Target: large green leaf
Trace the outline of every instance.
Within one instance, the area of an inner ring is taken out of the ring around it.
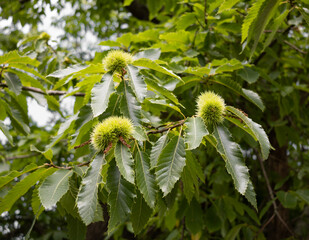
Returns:
[[[23,170],[19,172],[14,170],[15,171],[11,171],[8,175],[2,176],[0,178],[0,188],[1,188],[12,181],[16,178],[26,173],[37,169],[39,167],[36,164],[32,163],[28,165],[23,169]]]
[[[249,171],[244,162],[243,156],[237,143],[233,142],[229,132],[224,126],[218,125],[220,126],[214,126],[214,136],[217,142],[217,149],[226,163],[226,168],[230,175],[231,175],[235,185],[235,187],[243,196],[247,189],[249,181]]]
[[[180,177],[186,162],[185,156],[186,154],[184,141],[180,134],[179,136],[175,136],[165,147],[161,153],[158,159],[157,167],[155,172],[158,185],[162,191],[164,196],[170,193],[176,183]]]
[[[155,204],[156,194],[156,190],[155,177],[151,171],[150,173],[150,160],[147,154],[139,149],[138,145],[137,148],[136,159],[136,182],[139,189],[147,203],[151,208],[154,208]]]
[[[208,130],[207,130],[205,125],[203,121],[200,117],[191,117],[193,118],[188,118],[185,124],[187,127],[185,130],[185,142],[186,142],[188,146],[188,150],[191,150],[197,148],[200,144],[201,143],[204,136],[209,134]]]
[[[100,115],[105,111],[108,106],[109,99],[110,95],[114,92],[114,87],[113,76],[111,73],[107,73],[103,75],[102,80],[104,82],[96,84],[93,88],[91,92],[92,96],[91,97],[91,106],[93,113],[94,117],[96,117]]]
[[[12,51],[7,53],[2,56],[0,56],[0,64],[6,64],[17,63],[33,65],[33,66],[37,66],[41,63],[40,62],[27,56],[20,56],[17,51]]]
[[[253,22],[254,22],[258,15],[259,11],[261,7],[265,1],[266,0],[257,0],[252,6],[249,10],[247,15],[243,22],[241,31],[242,35],[242,38],[241,43],[243,43],[247,38],[249,34],[250,28]],[[248,41],[250,40],[249,38]]]
[[[132,157],[131,153],[127,146],[123,145],[119,140],[116,145],[114,153],[115,155],[115,159],[120,172],[123,177],[129,182],[133,184],[134,184],[134,161]]]
[[[137,101],[130,86],[124,80],[117,89],[118,92],[122,92],[123,94],[120,105],[120,109],[124,116],[130,118],[135,126],[139,126],[141,121],[141,107],[139,103]]]
[[[132,207],[132,213],[131,217],[132,225],[135,235],[139,234],[143,229],[146,225],[152,213],[152,209],[148,206],[144,199],[142,195],[137,190],[137,197]]]
[[[151,150],[150,159],[151,168],[155,168],[157,165],[158,159],[162,151],[166,145],[168,140],[168,136],[169,135],[165,134],[161,136],[153,146]]]
[[[83,222],[88,225],[94,220],[98,202],[97,198],[98,190],[98,184],[101,182],[102,178],[100,174],[101,172],[102,165],[104,161],[105,157],[104,155],[98,154],[91,163],[83,179],[80,186],[77,198],[77,203],[78,211]]]
[[[260,145],[262,153],[262,156],[264,160],[268,158],[269,153],[271,146],[268,138],[267,135],[261,125],[258,124],[254,122],[243,113],[237,109],[233,107],[229,106],[227,106],[226,109],[234,114],[242,120],[250,130],[251,130],[258,141]]]
[[[69,187],[69,179],[72,175],[73,171],[61,169],[51,175],[51,176],[47,177],[39,188],[39,194],[42,204],[45,208],[50,208],[58,202],[64,194],[68,191]]]
[[[41,179],[51,174],[57,170],[55,168],[51,168],[45,169],[41,168],[30,174],[15,185],[1,201],[0,204],[0,213],[1,213],[5,211],[9,211],[14,203],[22,196],[34,185]]]
[[[64,69],[61,69],[54,72],[48,75],[47,77],[49,77],[62,78],[72,74],[80,71],[88,67],[89,66],[84,65],[76,64],[78,65],[73,65]]]
[[[166,68],[161,66],[155,62],[149,59],[145,58],[141,58],[139,59],[134,61],[133,64],[134,65],[136,66],[148,68],[165,74],[176,78],[182,81],[182,80],[179,76],[175,74],[170,70],[166,69]]]
[[[142,75],[139,72],[138,68],[135,67],[131,65],[128,65],[127,68],[128,74],[130,78],[131,82],[131,84],[138,99],[141,101],[145,98],[147,90],[147,88]]]
[[[107,201],[110,207],[110,217],[108,225],[108,233],[111,233],[120,224],[124,222],[131,213],[131,209],[135,195],[134,185],[133,185],[122,178],[120,173],[117,167],[113,161],[108,170],[107,182],[107,186],[109,191],[108,199]]]

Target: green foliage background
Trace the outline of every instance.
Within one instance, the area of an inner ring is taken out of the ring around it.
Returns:
[[[5,239],[142,239],[306,239],[309,235],[309,185],[308,140],[309,130],[308,91],[308,68],[309,64],[308,45],[309,4],[307,0],[288,1],[270,0],[245,1],[233,0],[182,1],[172,0],[79,1],[75,0],[52,1],[48,0],[0,1],[1,19],[12,19],[12,24],[0,32],[0,129],[9,140],[0,146],[0,237]],[[105,152],[95,152],[89,141],[92,128],[108,116],[126,116],[134,123],[134,136],[127,142],[120,141]],[[223,97],[227,105],[223,124],[208,126],[196,114],[196,99],[203,91],[212,91]],[[37,24],[44,19],[46,6],[61,12],[66,4],[73,6],[72,14],[56,20],[52,23],[66,32],[56,44],[47,33],[37,31]],[[134,61],[119,73],[106,72],[102,61],[110,49],[121,49],[134,55]],[[40,128],[28,115],[28,101],[31,97],[60,118]],[[99,39],[97,49],[82,50],[87,30],[91,32]],[[60,106],[61,100],[74,96],[73,115],[69,115]],[[19,24],[31,26],[29,34],[20,31]],[[10,125],[3,124],[5,119],[10,119]]]

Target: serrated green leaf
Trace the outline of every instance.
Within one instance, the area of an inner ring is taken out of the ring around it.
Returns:
[[[139,72],[138,68],[135,67],[131,65],[128,65],[127,67],[129,78],[130,76],[131,84],[132,86],[136,96],[141,101],[145,98],[147,90],[147,89],[146,85],[142,76]]]
[[[191,117],[193,118],[188,118],[185,124],[187,127],[185,130],[185,142],[188,146],[188,150],[191,150],[196,148],[201,144],[203,137],[209,134],[208,130],[207,130],[205,125],[203,121],[200,117]]]
[[[136,182],[137,186],[142,194],[149,207],[154,208],[155,204],[156,194],[156,189],[155,178],[154,174],[150,171],[150,160],[147,154],[139,149],[138,145],[137,147],[136,158],[135,157],[136,163]]]
[[[229,10],[236,4],[241,0],[225,0],[220,6],[219,11],[218,9],[218,13],[220,13],[224,11]]]
[[[134,55],[134,60],[136,60],[141,58],[145,58],[155,61],[153,60],[158,60],[161,54],[161,52],[160,48],[154,48],[150,49],[147,49],[143,51],[139,52],[138,53]]]
[[[40,62],[27,56],[20,56],[16,50],[7,53],[2,56],[0,56],[0,64],[6,64],[17,63],[28,64],[33,66],[37,66],[41,63]]]
[[[107,186],[109,191],[108,199],[107,201],[110,207],[110,218],[108,224],[108,234],[110,234],[113,230],[127,219],[131,213],[131,208],[133,204],[133,200],[135,196],[134,185],[133,185],[122,178],[120,173],[117,167],[113,161],[108,170],[107,182]]]
[[[179,135],[174,137],[165,147],[162,151],[158,159],[158,163],[156,169],[156,178],[158,185],[162,191],[164,196],[170,193],[176,183],[180,177],[184,167],[186,163],[186,159],[185,157],[186,153],[185,150],[185,146],[183,138]]]
[[[254,53],[261,36],[265,29],[265,28],[274,14],[280,2],[280,0],[273,0],[271,1],[266,1],[258,15],[254,24],[253,32],[254,38],[254,42],[252,47],[251,48],[251,52],[250,57],[253,56]]]
[[[268,138],[267,135],[261,125],[258,124],[254,122],[243,113],[237,109],[233,107],[229,106],[227,106],[227,110],[234,114],[241,119],[252,132],[258,141],[260,145],[263,159],[266,160],[268,157],[271,146]]]
[[[214,126],[214,136],[217,142],[217,150],[225,161],[226,165],[227,172],[232,176],[236,190],[243,195],[244,195],[247,189],[249,181],[249,171],[244,162],[243,157],[238,144],[232,141],[229,131],[223,126],[219,125],[220,126]]]
[[[104,163],[105,155],[98,154],[91,163],[87,170],[86,174],[82,180],[79,190],[77,198],[77,203],[78,211],[83,222],[88,225],[94,220],[98,202],[98,184],[101,182],[102,178],[100,174],[101,172],[102,164]]]
[[[151,150],[150,159],[151,168],[155,168],[157,165],[158,159],[162,151],[166,145],[168,141],[168,136],[169,135],[165,134],[161,136],[153,146]]]
[[[238,71],[237,75],[239,75],[239,76],[250,84],[254,83],[255,82],[256,82],[259,77],[259,73],[255,71],[250,68],[245,66],[244,68]]]
[[[69,178],[73,175],[73,171],[68,170],[60,169],[45,179],[45,180],[39,188],[39,193],[40,199],[44,208],[50,208],[58,202],[61,198],[69,189]]]
[[[280,202],[284,208],[294,209],[297,205],[297,200],[296,196],[295,196],[291,193],[290,192],[278,191],[276,194]]]
[[[145,58],[141,58],[139,59],[134,61],[133,64],[135,66],[143,67],[147,68],[160,72],[178,79],[181,81],[183,80],[179,77],[179,76],[175,74],[170,70],[166,69],[166,68],[161,66],[155,62],[149,59]]]
[[[45,151],[41,151],[34,146],[35,145],[30,145],[30,151],[34,151],[42,154],[46,159],[51,160],[52,160],[53,154],[52,149],[49,149]]]
[[[177,98],[173,93],[157,83],[151,79],[147,78],[146,77],[145,81],[149,90],[153,90],[158,93],[158,94],[163,96],[175,103],[176,105],[180,105],[180,104]]]
[[[131,219],[132,225],[134,232],[135,235],[139,234],[144,228],[149,220],[150,217],[152,213],[152,209],[148,206],[144,199],[142,195],[137,190],[137,197],[132,207],[132,212]]]
[[[251,180],[249,180],[248,185],[246,191],[244,195],[247,199],[252,205],[256,210],[258,210],[257,207],[256,194],[254,190],[253,184],[252,184]]]
[[[14,203],[29,190],[32,186],[36,184],[36,182],[40,180],[40,179],[49,175],[56,171],[56,169],[55,168],[51,168],[45,169],[41,168],[30,174],[15,185],[2,200],[0,203],[0,213],[4,212],[5,211],[9,211]]]
[[[134,184],[134,161],[132,157],[131,153],[127,146],[123,145],[120,141],[118,141],[115,148],[115,151],[114,151],[116,163],[122,176],[129,182],[133,184]]]
[[[8,175],[2,176],[0,178],[0,188],[1,188],[15,179],[15,178],[20,176],[24,174],[37,169],[39,167],[36,164],[32,163],[28,165],[20,172],[16,171],[11,171]]]
[[[13,139],[10,133],[9,134],[9,130],[5,124],[4,126],[4,124],[1,120],[0,123],[0,129],[6,137],[11,145],[14,146]]]
[[[264,106],[263,102],[258,94],[250,90],[243,88],[242,89],[243,94],[242,95],[257,106],[263,111],[265,110],[265,106]]]
[[[109,99],[110,95],[114,92],[114,87],[113,76],[111,73],[107,73],[103,75],[102,80],[104,82],[96,84],[93,88],[91,92],[91,106],[93,113],[94,117],[96,117],[100,115],[105,111],[108,106]]]
[[[68,236],[70,240],[83,240],[87,237],[86,236],[87,229],[83,222],[69,215],[67,216],[68,230]]]
[[[124,116],[130,118],[135,126],[139,126],[141,121],[141,107],[139,103],[137,101],[130,86],[129,86],[127,82],[123,81],[117,89],[118,92],[122,92],[123,94],[120,105],[120,109]]]
[[[35,189],[33,191],[31,200],[31,204],[32,210],[37,219],[38,219],[38,218],[43,211],[45,210],[40,200],[39,196],[38,187],[41,185],[36,185]]]
[[[242,38],[241,43],[243,43],[247,38],[249,34],[250,27],[257,17],[260,9],[265,1],[266,0],[257,0],[252,6],[249,10],[247,15],[243,22],[241,32]],[[250,39],[247,40],[250,41]]]
[[[64,69],[61,69],[54,72],[48,75],[47,77],[62,78],[68,76],[72,74],[80,71],[88,67],[89,66],[77,64],[75,65],[73,65]]]
[[[21,93],[22,89],[22,85],[20,79],[15,75],[9,72],[5,73],[4,74],[4,78],[7,84],[9,89],[15,93],[17,95],[19,95]]]

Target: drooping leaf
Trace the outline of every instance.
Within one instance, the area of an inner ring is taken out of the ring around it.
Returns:
[[[243,43],[247,38],[248,37],[250,28],[253,22],[254,22],[258,15],[259,11],[261,7],[265,1],[266,0],[257,0],[252,6],[249,10],[247,15],[243,22],[241,32],[242,38],[241,43]],[[248,41],[250,40],[249,38]]]
[[[15,93],[17,95],[19,95],[21,93],[22,89],[22,85],[20,79],[15,75],[9,72],[8,73],[4,73],[4,78],[7,84],[9,89]]]
[[[110,95],[114,92],[114,87],[113,76],[111,73],[107,73],[103,75],[102,80],[104,82],[96,84],[93,88],[91,92],[92,96],[91,97],[91,106],[93,113],[94,117],[96,117],[100,115],[105,111],[108,106],[109,99]]]
[[[1,56],[0,57],[0,64],[8,64],[15,63],[28,64],[33,66],[37,66],[41,63],[40,62],[27,56],[20,56],[16,50],[7,53]]]
[[[135,126],[139,126],[141,121],[141,107],[139,103],[137,101],[130,86],[125,82],[123,81],[117,89],[118,92],[122,92],[123,94],[120,105],[120,109],[124,116],[130,118]]]
[[[263,102],[260,97],[257,93],[247,89],[243,88],[242,87],[243,96],[253,103],[257,106],[263,111],[265,110],[265,106],[264,106]]]
[[[142,75],[139,72],[138,68],[135,67],[131,65],[129,65],[127,66],[128,74],[129,76],[132,84],[131,84],[138,99],[141,101],[145,98],[147,90],[147,88]]]
[[[155,168],[157,165],[158,159],[162,151],[166,145],[168,140],[168,136],[169,135],[165,134],[161,136],[153,146],[151,150],[150,159],[151,168]]]
[[[217,142],[217,150],[225,161],[226,165],[227,172],[232,176],[236,190],[243,195],[244,195],[247,189],[249,181],[249,171],[244,162],[243,156],[241,152],[238,144],[232,141],[229,131],[223,126],[219,125],[220,126],[214,126],[214,136]]]
[[[252,183],[251,180],[249,180],[248,185],[246,191],[244,195],[247,199],[252,205],[256,210],[258,210],[257,207],[256,194]]]
[[[144,228],[146,225],[152,213],[152,209],[148,206],[143,197],[139,191],[137,191],[137,197],[134,202],[132,208],[132,213],[131,217],[132,225],[135,235],[139,234]]]
[[[68,191],[69,187],[69,179],[72,175],[73,171],[61,169],[51,175],[51,176],[47,177],[39,188],[39,194],[42,205],[46,208],[50,208],[58,202],[64,194]]]
[[[54,168],[43,169],[41,168],[30,174],[15,185],[1,201],[0,204],[0,212],[9,211],[14,203],[29,190],[32,186],[36,184],[36,182],[45,177],[51,174],[57,170]]]
[[[87,228],[86,227],[83,222],[82,222],[78,219],[75,218],[70,215],[67,215],[68,229],[68,236],[70,240],[84,240],[86,237]]]
[[[20,172],[16,171],[12,171],[8,174],[0,177],[0,188],[1,188],[12,181],[16,178],[22,175],[31,171],[33,171],[37,169],[38,167],[36,164],[32,163],[28,165]]]
[[[155,62],[149,59],[145,58],[140,58],[142,59],[135,60],[133,63],[134,66],[136,66],[148,68],[165,74],[176,78],[182,81],[182,80],[179,76],[175,74],[170,70],[166,69],[166,68],[161,66]]]
[[[261,149],[263,159],[266,160],[268,157],[271,146],[268,138],[267,135],[261,125],[258,124],[254,122],[248,117],[243,113],[234,107],[228,106],[226,109],[234,114],[242,120],[251,131],[252,131],[256,138],[259,142]]]
[[[4,126],[4,124],[1,120],[0,122],[0,129],[6,137],[11,145],[13,146],[14,145],[12,136],[11,135],[9,132],[9,130],[5,124]]]
[[[78,64],[77,65],[73,65],[64,69],[61,69],[54,72],[48,75],[47,77],[49,77],[62,78],[72,74],[80,71],[88,67],[86,65],[82,65]]]
[[[115,148],[115,151],[114,151],[116,163],[122,176],[129,182],[133,184],[134,184],[134,161],[132,157],[131,153],[127,146],[123,145],[120,141],[118,141]]]
[[[98,195],[97,197],[98,189],[98,185],[101,181],[102,177],[100,176],[102,165],[104,161],[105,157],[104,155],[98,154],[91,163],[81,183],[78,194],[77,199],[77,203],[78,211],[83,222],[88,225],[94,220],[98,202]]]
[[[120,173],[117,167],[113,161],[108,170],[107,182],[107,186],[109,191],[108,199],[107,201],[110,207],[110,218],[108,224],[108,233],[112,232],[118,226],[128,218],[131,213],[131,208],[133,204],[133,200],[135,196],[134,185],[133,185],[122,178]]]
[[[33,191],[31,201],[31,205],[33,213],[36,216],[37,220],[40,215],[45,209],[40,200],[39,196],[38,187],[41,185],[36,185],[35,189]]]
[[[154,208],[155,204],[156,194],[155,175],[151,172],[150,171],[150,160],[147,154],[139,149],[138,145],[137,147],[137,151],[135,161],[136,159],[136,183],[138,187],[144,198],[149,206],[149,207]]]
[[[185,156],[186,154],[185,150],[185,146],[183,138],[179,135],[174,137],[165,147],[162,151],[158,159],[158,161],[155,174],[156,174],[156,178],[158,185],[162,191],[164,196],[171,192],[175,184],[178,180],[180,178],[181,174],[186,162]]]
[[[185,130],[185,142],[188,146],[188,150],[191,150],[197,148],[201,143],[204,136],[209,134],[208,130],[207,130],[205,125],[203,121],[200,117],[191,117],[193,118],[188,118],[185,124],[187,127]]]

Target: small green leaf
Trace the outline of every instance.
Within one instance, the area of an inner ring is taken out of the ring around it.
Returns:
[[[98,202],[98,195],[97,197],[98,189],[98,184],[101,182],[102,178],[100,174],[101,172],[102,165],[104,161],[105,157],[104,155],[98,154],[91,163],[87,170],[86,174],[82,180],[79,190],[77,198],[77,203],[78,211],[83,222],[88,225],[94,220]]]
[[[161,54],[161,52],[160,48],[151,48],[153,49],[149,49],[139,52],[135,55],[134,56],[134,60],[136,60],[141,58],[145,58],[155,61],[153,60],[158,60]]]
[[[139,126],[141,121],[141,107],[139,103],[137,101],[135,97],[131,88],[126,81],[122,81],[122,82],[118,88],[117,87],[117,92],[125,94],[124,95],[121,100],[120,109],[124,116],[130,118],[135,126]]]
[[[69,189],[69,179],[72,175],[73,171],[68,170],[60,169],[45,179],[45,180],[39,188],[39,195],[44,208],[50,208],[58,202],[61,198]]]
[[[297,196],[303,201],[307,204],[309,205],[309,189],[300,189],[296,191]]]
[[[155,177],[151,171],[150,173],[150,161],[148,155],[144,152],[141,151],[137,145],[137,151],[135,161],[136,159],[136,183],[139,189],[147,203],[151,208],[154,208],[155,204],[156,194],[156,190]]]
[[[134,162],[130,151],[127,146],[123,145],[119,140],[116,145],[114,153],[115,155],[115,159],[120,172],[123,177],[129,182],[133,184],[134,184],[134,170],[133,165],[134,167]]]
[[[62,78],[68,76],[72,74],[80,71],[88,67],[89,66],[84,65],[76,64],[78,65],[73,65],[67,68],[58,70],[48,75],[47,77]]]
[[[293,194],[289,192],[280,191],[276,193],[277,196],[279,200],[285,209],[286,208],[292,209],[295,208],[297,205],[297,199]]]
[[[20,80],[16,75],[9,72],[5,73],[4,74],[4,78],[7,84],[9,89],[15,93],[17,95],[19,95],[21,93],[22,89],[22,85]]]
[[[5,124],[4,126],[4,124],[1,120],[0,123],[0,129],[6,137],[11,145],[14,146],[13,139],[10,133],[9,134],[9,130]]]
[[[91,106],[93,113],[94,117],[96,117],[100,115],[105,111],[108,106],[109,99],[110,95],[114,92],[114,88],[113,75],[109,73],[107,73],[103,75],[102,80],[104,82],[95,85],[92,90],[91,93],[92,94],[91,99]]]
[[[155,168],[157,165],[158,159],[162,151],[166,145],[168,141],[168,136],[169,135],[165,134],[161,136],[153,146],[151,150],[150,159],[151,168]]]
[[[147,90],[147,89],[146,85],[142,76],[139,72],[138,68],[134,67],[135,66],[128,65],[127,68],[129,77],[130,77],[132,87],[133,87],[135,94],[140,101],[141,101],[145,98]]]
[[[208,130],[207,130],[205,125],[203,121],[200,117],[191,117],[193,118],[188,118],[185,124],[187,127],[185,130],[185,144],[186,142],[188,146],[188,150],[191,150],[196,148],[201,144],[203,137],[209,134]]]
[[[141,194],[137,190],[137,197],[132,207],[132,213],[131,217],[132,225],[135,235],[139,234],[144,228],[149,220],[150,217],[152,213],[152,209],[148,206]]]
[[[34,151],[40,153],[47,159],[51,161],[53,157],[53,154],[52,149],[49,149],[45,151],[41,151],[37,149],[34,145],[30,145],[30,151]]]
[[[180,177],[184,167],[186,163],[185,154],[186,156],[184,141],[180,134],[179,136],[174,137],[165,147],[162,151],[158,159],[158,163],[156,169],[156,179],[159,186],[162,191],[164,196],[171,192],[175,184]]]
[[[218,14],[224,11],[229,10],[236,4],[241,0],[225,0],[220,6],[219,11],[218,9]]]
[[[239,76],[250,84],[254,83],[255,82],[256,82],[259,77],[259,73],[255,71],[250,68],[245,66],[244,68],[238,71],[237,75],[239,75]]]

